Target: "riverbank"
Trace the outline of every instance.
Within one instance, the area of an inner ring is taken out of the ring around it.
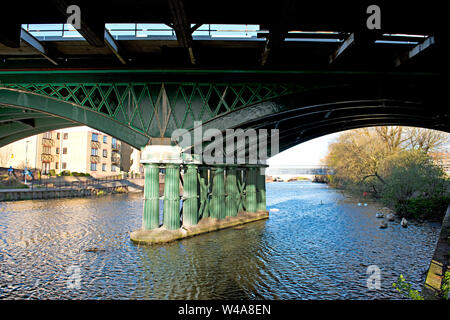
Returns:
[[[450,221],[450,205],[443,220],[440,234],[433,257],[430,264],[424,286],[423,285],[422,294],[424,298],[429,300],[444,299],[450,299],[449,293],[450,291]]]
[[[107,194],[122,193],[138,193],[143,191],[143,179],[124,179],[112,181],[97,181],[94,183],[90,184],[85,181],[72,181],[73,179],[69,181],[65,178],[57,182],[53,181],[48,182],[45,184],[37,184],[38,187],[0,189],[0,201],[8,201],[31,200],[45,199],[66,198],[83,197],[98,196]]]

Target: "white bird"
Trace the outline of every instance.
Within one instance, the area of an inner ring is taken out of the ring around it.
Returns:
[[[387,219],[390,221],[394,221],[394,217],[395,218],[393,214],[389,213],[387,216]]]
[[[401,222],[401,226],[403,227],[407,227],[408,222],[407,221],[405,218],[402,218]]]
[[[364,206],[367,206],[367,203],[364,203]]]
[[[380,228],[382,229],[387,228],[388,225],[386,221],[384,220],[382,220],[379,227]]]
[[[376,214],[376,218],[384,218],[384,214],[381,212],[377,212]]]
[[[273,212],[277,212],[280,210],[276,208],[271,208],[270,211]]]
[[[358,203],[358,206],[362,206],[362,204],[360,203]]]

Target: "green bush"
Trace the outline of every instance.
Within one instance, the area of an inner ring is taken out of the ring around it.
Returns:
[[[49,169],[49,175],[52,176],[56,176],[56,172],[55,169],[51,169],[50,171]]]
[[[58,175],[63,176],[70,176],[71,174],[69,170],[65,170],[63,171]]]
[[[450,202],[450,196],[446,196],[424,197],[420,197],[404,200],[399,200],[394,207],[396,212],[402,217],[411,217],[417,219],[442,219]]]

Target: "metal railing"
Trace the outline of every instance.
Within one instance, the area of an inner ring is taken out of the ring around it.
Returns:
[[[121,174],[117,175],[95,178],[90,177],[83,180],[67,181],[63,179],[56,178],[38,179],[34,179],[27,183],[30,189],[46,189],[44,190],[52,189],[63,190],[84,189],[88,189],[89,187],[96,188],[100,188],[105,183],[111,182],[122,181],[125,177]]]

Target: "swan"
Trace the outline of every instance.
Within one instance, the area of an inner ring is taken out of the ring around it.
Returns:
[[[401,222],[401,226],[403,227],[407,227],[408,222],[407,221],[405,218],[402,218]]]
[[[387,228],[388,225],[386,221],[384,220],[382,220],[379,227],[380,228],[382,229]]]
[[[270,211],[273,212],[277,212],[280,210],[276,208],[271,208]]]
[[[360,203],[358,203],[358,206],[362,206],[362,204]]]
[[[376,218],[384,218],[384,214],[381,212],[377,212],[376,214]]]

